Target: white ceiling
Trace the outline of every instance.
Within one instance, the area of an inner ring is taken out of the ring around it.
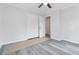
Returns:
[[[9,5],[15,6],[21,8],[22,8],[29,12],[41,15],[41,16],[45,16],[51,13],[52,13],[52,11],[63,9],[71,7],[77,5],[79,5],[78,3],[50,3],[52,7],[53,8],[48,8],[48,7],[44,5],[40,8],[37,7],[41,4],[39,3],[9,3]]]

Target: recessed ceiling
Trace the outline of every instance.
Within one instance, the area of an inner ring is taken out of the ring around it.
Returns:
[[[79,5],[78,3],[50,3],[52,7],[53,8],[48,8],[48,7],[44,5],[40,8],[37,7],[41,4],[39,3],[9,3],[9,5],[10,5],[22,8],[29,12],[41,15],[41,16],[45,16],[51,13],[52,13],[52,11],[63,9],[71,7],[75,5]]]

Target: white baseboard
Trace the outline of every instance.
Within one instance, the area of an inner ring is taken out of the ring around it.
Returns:
[[[4,45],[5,45],[18,42],[30,39],[31,38],[35,38],[33,37],[27,37],[29,38],[25,38],[14,41],[6,42],[1,42],[0,44],[0,48]],[[35,37],[37,37],[36,35]]]

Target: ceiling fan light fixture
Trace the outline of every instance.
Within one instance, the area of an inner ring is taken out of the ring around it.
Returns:
[[[49,7],[47,8],[52,8],[50,4],[48,3],[42,3],[37,7],[39,8],[44,5],[47,6]]]

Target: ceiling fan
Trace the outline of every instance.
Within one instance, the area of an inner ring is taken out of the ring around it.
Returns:
[[[47,7],[52,8],[50,4],[48,3],[42,3],[37,7],[39,8],[43,6],[44,5],[49,6]]]

